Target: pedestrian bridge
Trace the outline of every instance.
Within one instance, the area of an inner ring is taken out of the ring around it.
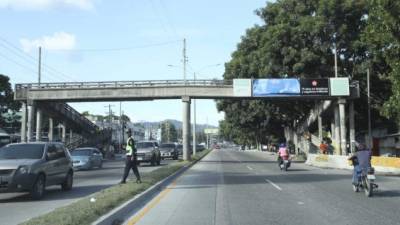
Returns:
[[[185,96],[189,96],[193,98],[204,99],[211,99],[228,98],[233,97],[233,88],[232,81],[216,80],[158,80],[156,81],[123,81],[101,82],[79,82],[57,83],[31,84],[16,84],[15,99],[23,101],[30,99],[36,101],[52,101],[75,102],[110,101],[126,101],[162,99],[179,99]]]
[[[46,105],[55,102],[84,102],[107,101],[134,101],[164,99],[181,99],[183,104],[183,156],[185,160],[189,158],[188,152],[189,146],[190,128],[190,105],[191,99],[222,99],[231,98],[242,99],[246,98],[251,99],[259,98],[264,99],[304,100],[307,99],[336,100],[341,99],[341,127],[345,127],[345,119],[344,109],[345,99],[353,99],[359,97],[358,89],[358,82],[352,82],[349,87],[349,95],[342,96],[320,95],[275,95],[258,97],[253,95],[253,91],[251,89],[244,95],[237,94],[235,87],[232,80],[157,80],[147,81],[121,81],[99,82],[77,82],[55,83],[44,83],[16,84],[15,93],[15,100],[22,101],[23,115],[22,119],[21,136],[22,140],[30,140],[34,124],[33,120],[35,110],[37,115],[36,130],[40,135],[41,125],[41,111],[46,109]],[[66,116],[61,112],[61,117]],[[25,130],[27,124],[27,135]],[[314,80],[313,83],[318,84]],[[345,134],[345,130],[341,133]]]

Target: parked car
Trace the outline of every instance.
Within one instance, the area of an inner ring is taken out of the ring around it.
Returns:
[[[39,199],[43,197],[47,186],[56,185],[61,185],[62,190],[66,191],[72,189],[73,183],[73,172],[72,161],[69,152],[67,151],[62,143],[50,142],[38,142],[34,143],[26,143],[10,144],[1,148],[0,149],[0,173],[1,177],[0,186],[0,193],[13,192],[30,192],[31,197],[34,199]]]
[[[171,159],[177,160],[179,155],[178,149],[175,143],[164,143],[162,144],[161,144],[159,149],[161,154],[161,158],[163,159],[168,158],[173,158]]]
[[[83,148],[78,148],[74,149],[71,153],[71,155],[73,162],[73,168],[76,169],[91,169],[94,167],[102,168],[103,160],[103,156],[99,149],[91,147],[85,147]]]
[[[141,141],[136,143],[137,155],[137,160],[139,164],[143,162],[147,162],[151,163],[152,166],[159,165],[161,160],[161,156],[158,144],[156,141]]]

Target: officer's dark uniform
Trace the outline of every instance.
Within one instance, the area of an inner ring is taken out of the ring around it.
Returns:
[[[136,181],[137,183],[141,183],[141,181],[139,173],[137,166],[137,159],[135,143],[130,130],[128,130],[127,135],[128,133],[128,137],[126,147],[126,161],[123,178],[122,179],[120,183],[124,183],[126,182],[126,178],[128,177],[130,169],[132,169],[132,170],[135,175],[137,180]]]

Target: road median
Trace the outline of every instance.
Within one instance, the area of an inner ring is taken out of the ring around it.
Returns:
[[[143,176],[141,185],[133,182],[128,182],[122,185],[115,185],[111,187],[90,195],[64,207],[58,208],[51,212],[24,222],[23,225],[35,225],[39,224],[44,225],[70,225],[99,224],[117,224],[124,218],[112,218],[110,217],[118,211],[122,212],[131,206],[133,201],[137,205],[135,201],[141,203],[144,199],[144,193],[148,193],[147,195],[155,194],[160,189],[173,177],[178,175],[183,172],[192,165],[211,151],[207,150],[200,153],[190,161],[181,161],[164,166],[149,173]],[[105,221],[113,223],[102,223]]]

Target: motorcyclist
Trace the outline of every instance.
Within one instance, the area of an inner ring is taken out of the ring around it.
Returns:
[[[356,185],[358,184],[358,178],[357,174],[362,172],[361,171],[367,172],[368,170],[371,166],[371,151],[367,148],[365,144],[361,143],[359,143],[356,149],[356,151],[352,156],[347,159],[351,160],[354,167],[353,172],[352,184]]]
[[[289,152],[285,144],[286,143],[281,143],[279,147],[278,154],[278,159],[279,167],[283,162],[283,160],[289,160]]]

